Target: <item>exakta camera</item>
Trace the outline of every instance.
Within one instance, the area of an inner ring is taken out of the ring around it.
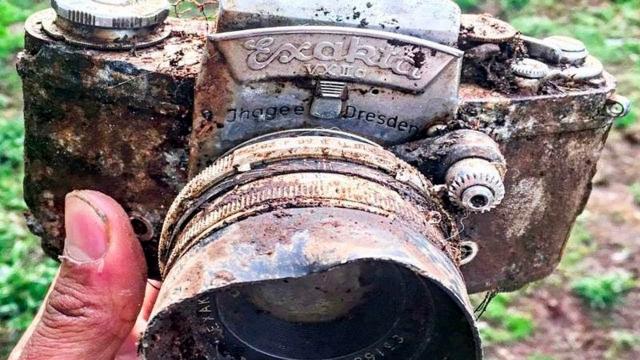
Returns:
[[[63,213],[64,195],[74,189],[89,188],[109,194],[126,207],[146,255],[151,276],[164,282],[139,352],[146,359],[305,359],[360,360],[383,359],[481,359],[482,350],[468,293],[513,290],[550,274],[559,261],[572,224],[586,203],[597,162],[613,119],[628,112],[628,100],[615,94],[615,81],[579,40],[560,36],[538,39],[519,34],[511,25],[488,15],[462,15],[458,6],[450,0],[354,0],[349,2],[288,0],[221,0],[215,22],[169,18],[170,6],[165,0],[52,0],[52,8],[33,15],[26,23],[26,47],[17,66],[24,82],[26,137],[26,195],[29,224],[50,256],[60,255],[64,243]]]

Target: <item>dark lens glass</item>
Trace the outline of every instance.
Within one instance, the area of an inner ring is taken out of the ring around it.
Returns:
[[[362,261],[335,268],[331,271],[295,279],[266,281],[209,292],[189,300],[156,320],[172,327],[157,332],[167,334],[154,339],[157,344],[171,348],[173,353],[183,353],[188,356],[180,358],[208,358],[215,353],[217,359],[269,360],[273,359],[296,360],[469,359],[475,358],[475,340],[468,320],[457,303],[437,285],[404,267],[381,261]]]

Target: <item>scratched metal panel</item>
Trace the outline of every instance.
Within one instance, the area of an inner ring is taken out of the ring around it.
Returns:
[[[281,0],[222,0],[217,31],[224,32],[267,27],[305,25],[333,25],[380,30],[412,36],[448,45],[456,45],[460,30],[460,9],[457,4],[449,0],[406,0],[384,1],[356,0],[347,2],[333,1]]]

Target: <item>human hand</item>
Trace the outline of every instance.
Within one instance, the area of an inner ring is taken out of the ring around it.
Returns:
[[[135,236],[127,215],[120,205],[104,194],[92,191],[77,191],[67,195],[65,206],[65,218],[66,238],[61,266],[45,300],[33,322],[11,354],[8,360],[29,359],[99,360],[116,359],[137,359],[136,343],[144,329],[156,298],[158,285],[147,281],[146,263],[141,247]]]

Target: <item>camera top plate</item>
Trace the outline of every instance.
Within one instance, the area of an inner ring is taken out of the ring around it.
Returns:
[[[457,44],[460,28],[460,20],[461,12],[459,6],[450,0],[404,0],[386,1],[354,0],[346,2],[313,0],[220,0],[217,33],[260,28],[303,25],[308,26],[335,26],[372,29],[411,36],[451,46]]]
[[[254,137],[278,131],[303,128],[337,129],[361,136],[382,145],[394,145],[418,138],[432,123],[452,118],[458,109],[458,94],[463,52],[455,48],[460,30],[460,8],[452,0],[406,0],[375,2],[364,0],[355,0],[348,3],[298,0],[221,0],[214,34],[209,35],[207,50],[196,88],[194,127],[191,144],[190,174],[194,175],[228,150]]]

